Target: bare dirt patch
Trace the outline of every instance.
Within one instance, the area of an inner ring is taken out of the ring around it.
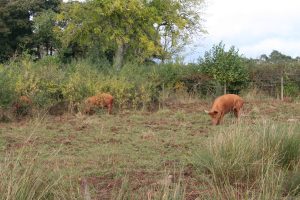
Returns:
[[[85,189],[87,184],[90,189],[93,188],[95,191],[95,199],[100,200],[109,200],[113,198],[117,194],[121,192],[122,183],[123,184],[127,182],[129,186],[128,190],[133,194],[136,193],[140,193],[142,189],[146,188],[147,190],[150,185],[154,186],[159,178],[159,173],[152,172],[138,171],[129,172],[122,177],[116,177],[112,174],[102,176],[88,177],[83,178],[79,179],[82,190],[82,193],[84,193],[84,187]],[[141,195],[147,195],[142,193],[141,193]]]

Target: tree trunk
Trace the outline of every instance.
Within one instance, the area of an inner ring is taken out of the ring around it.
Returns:
[[[227,94],[227,86],[225,81],[224,86],[224,94]]]
[[[49,54],[49,43],[47,42],[45,46],[46,48],[46,56],[50,55]]]
[[[118,44],[118,46],[114,56],[113,66],[118,70],[120,70],[123,64],[124,58],[124,44],[122,43],[120,44]]]
[[[41,59],[42,55],[41,57],[41,52],[40,45],[37,45],[37,53],[38,59]]]
[[[51,44],[50,49],[50,56],[54,55],[53,54],[53,48]]]

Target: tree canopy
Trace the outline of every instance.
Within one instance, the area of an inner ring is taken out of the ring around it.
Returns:
[[[60,4],[62,0],[33,0],[29,1],[25,0],[2,0],[0,3],[0,44],[1,42],[0,50],[0,63],[10,58],[14,54],[26,50],[30,52],[34,52],[34,41],[33,22],[32,20],[38,13],[49,9],[57,12]]]
[[[143,61],[150,58],[158,58],[162,60],[170,58],[176,51],[174,50],[180,46],[180,42],[184,43],[187,41],[189,34],[203,31],[199,25],[200,13],[196,10],[192,10],[188,5],[192,3],[199,5],[203,2],[200,0],[185,0],[181,1],[169,0],[132,0],[128,1],[118,0],[93,0],[85,2],[72,2],[64,5],[62,11],[57,18],[59,26],[56,30],[62,41],[64,46],[67,47],[75,43],[85,49],[98,48],[103,54],[111,52],[109,60],[113,60],[115,66],[120,67],[125,59],[133,59]]]
[[[203,0],[102,0],[70,1],[64,2],[61,0],[2,0],[0,3],[0,62],[7,60],[15,54],[20,53],[25,50],[30,53],[35,55],[40,58],[44,55],[51,55],[55,52],[63,56],[70,56],[77,57],[95,54],[96,57],[102,57],[113,63],[116,68],[120,68],[124,62],[133,60],[140,62],[155,58],[164,61],[170,59],[180,51],[192,35],[204,33],[204,30],[201,25],[201,15]]]

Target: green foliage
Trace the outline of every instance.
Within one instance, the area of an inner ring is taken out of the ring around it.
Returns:
[[[35,69],[34,63],[28,58],[26,57],[19,62],[15,63],[16,65],[14,66],[16,75],[15,76],[15,92],[20,95],[28,95],[30,96],[34,94],[38,91],[38,84],[40,77],[36,75],[38,74],[33,73]]]
[[[99,72],[94,68],[86,63],[82,61],[78,61],[80,62],[74,62],[69,65],[69,69],[67,69],[63,87],[62,91],[65,98],[70,101],[73,102],[77,102],[82,100],[86,97],[94,95],[96,93],[96,89],[99,84],[98,74]]]
[[[54,49],[58,47],[58,41],[55,35],[53,30],[55,23],[55,17],[56,13],[52,10],[47,10],[42,12],[41,12],[36,16],[35,16],[33,20],[34,24],[34,30],[35,34],[34,35],[35,43],[37,47],[38,51],[37,53],[39,58],[43,57],[42,56],[41,54],[43,53],[41,49],[41,48],[45,47],[45,51],[44,49],[46,55],[52,55],[54,50]]]
[[[295,82],[289,82],[289,81],[288,79],[284,85],[284,95],[287,96],[292,97],[296,97],[300,95],[300,88],[299,84],[298,84]]]
[[[42,10],[46,10],[51,9],[58,12],[58,7],[61,1],[62,0],[34,0],[30,1],[18,0],[12,0],[8,1],[0,1],[0,44],[1,42],[0,51],[0,63],[8,60],[15,54],[22,54],[23,50],[29,52],[33,54],[35,52],[34,47],[37,46],[33,44],[36,42],[33,30],[32,16],[34,18],[37,12],[41,12]]]
[[[13,80],[10,79],[9,74],[9,70],[4,66],[0,64],[0,108],[3,107],[8,107],[15,98],[14,85]]]
[[[228,51],[225,50],[225,46],[221,41],[218,45],[214,45],[211,50],[205,53],[204,59],[200,60],[201,71],[207,74],[212,77],[216,80],[221,84],[226,85],[238,84],[239,86],[243,86],[248,79],[248,73],[243,62],[243,58],[239,55],[238,50],[237,51],[233,45]]]
[[[4,86],[11,89],[9,89],[15,98],[16,96],[26,95],[30,96],[33,94],[39,89],[37,87],[38,83],[38,79],[34,73],[33,74],[34,69],[34,65],[30,58],[28,54],[24,54],[23,57],[18,60],[15,61],[10,63],[10,65],[4,67],[3,76],[8,80]],[[11,93],[9,92],[8,91],[7,95]]]
[[[132,108],[136,109],[145,108],[149,108],[161,102],[170,97],[175,97],[187,95],[205,96],[218,95],[221,87],[219,81],[213,79],[199,69],[199,65],[187,65],[170,63],[166,64],[140,64],[135,62],[127,63],[119,70],[115,69],[105,58],[102,62],[89,59],[73,61],[67,64],[62,62],[59,56],[46,56],[37,61],[33,61],[30,55],[26,53],[5,65],[1,65],[0,75],[1,77],[0,81],[1,107],[8,107],[19,96],[26,95],[32,99],[35,106],[46,107],[54,104],[60,101],[65,101],[75,103],[83,102],[85,98],[89,97],[101,92],[107,92],[112,94],[115,98],[115,107],[122,108]],[[296,96],[300,93],[294,78],[292,84],[286,82],[285,87],[286,95]],[[264,64],[262,67],[252,68],[251,75],[252,80],[257,77],[258,72],[262,76],[269,73]],[[240,89],[243,83],[243,79],[231,83],[228,88],[231,89]],[[277,68],[272,69],[276,72]],[[208,68],[209,70],[214,68]]]
[[[289,56],[285,55],[280,52],[276,50],[273,50],[267,59],[269,62],[273,62],[276,63],[281,62],[281,63],[286,61],[290,61],[292,60],[291,56]]]
[[[46,58],[34,64],[28,55],[24,54],[24,56],[6,66],[3,72],[3,76],[9,80],[3,85],[12,92],[5,92],[5,95],[9,95],[15,98],[4,98],[11,103],[21,95],[25,95],[29,97],[36,103],[40,105],[46,105],[56,100],[57,97],[55,95],[60,89],[62,81],[64,74],[59,68],[58,61],[51,57],[44,57]]]
[[[280,92],[281,78],[283,77],[284,92],[284,96],[288,96],[295,97],[299,96],[300,92],[300,87],[299,89],[300,81],[299,77],[300,73],[300,67],[299,62],[295,60],[285,59],[284,55],[282,59],[277,59],[273,58],[273,59],[268,58],[267,60],[248,60],[247,65],[249,71],[250,77],[250,81],[254,82],[253,86],[258,88],[268,94],[276,97]]]
[[[0,44],[1,42],[0,51],[0,62],[6,61],[14,54],[16,50],[20,50],[22,47],[28,48],[32,44],[31,35],[32,35],[31,28],[31,24],[29,20],[30,16],[29,10],[31,7],[31,3],[26,3],[20,0],[13,0],[11,1],[1,1],[0,16],[1,29],[0,34]]]
[[[122,77],[112,77],[102,82],[100,89],[100,90],[104,91],[108,91],[113,94],[115,98],[115,102],[118,108],[126,108],[136,106],[137,102],[138,89],[136,85],[133,81],[128,81],[126,78]]]
[[[133,0],[129,1],[117,0],[64,1],[60,0],[34,0],[30,1],[18,0],[0,1],[0,62],[8,61],[14,54],[21,54],[26,51],[40,59],[45,55],[58,53],[66,60],[70,57],[80,58],[89,55],[89,52],[93,52],[107,59],[119,68],[127,61],[143,62],[149,59],[158,58],[163,61],[173,58],[189,40],[191,34],[200,34],[204,32],[200,18],[202,8],[203,0],[185,0],[181,1],[167,0],[163,1],[159,0],[147,1]]]
[[[63,4],[62,12],[57,16],[58,26],[54,30],[60,38],[65,48],[75,44],[84,49],[85,47],[90,52],[95,47],[102,55],[106,55],[108,60],[113,59],[118,69],[126,61],[135,61],[142,62],[147,59],[155,57],[165,60],[176,53],[175,49],[183,45],[178,41],[187,41],[187,36],[193,32],[202,32],[202,27],[200,30],[199,21],[200,13],[188,7],[189,4],[198,5],[202,4],[202,0],[187,0],[178,2],[173,0],[163,1],[158,0],[150,1],[145,1],[135,0],[131,1],[115,0],[93,0],[85,2],[75,2]],[[164,40],[164,44],[160,43]]]
[[[63,65],[54,57],[45,57],[37,62],[32,62],[26,54],[23,58],[12,63],[4,71],[4,65],[2,75],[5,79],[0,79],[6,82],[2,87],[3,105],[9,105],[13,100],[13,98],[22,95],[27,95],[33,100],[35,104],[44,107],[52,104],[58,101],[64,100],[72,102],[81,102],[87,97],[92,96],[100,92],[110,92],[115,98],[115,106],[122,108],[146,108],[158,100],[158,90],[153,82],[144,82],[147,75],[146,71],[146,67],[137,68],[136,65],[129,65],[119,72],[111,70],[104,73],[103,68],[91,63],[87,61],[78,61]]]

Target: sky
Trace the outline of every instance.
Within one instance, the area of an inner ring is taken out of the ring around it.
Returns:
[[[226,47],[235,46],[239,51],[239,53],[249,58],[258,58],[263,54],[269,55],[273,50],[277,50],[282,53],[294,57],[300,56],[300,0],[214,0],[206,0],[206,5],[203,11],[204,13],[203,17],[205,21],[202,22],[205,28],[208,33],[193,40],[191,45],[188,46],[184,54],[186,62],[196,62],[199,57],[204,55],[204,52],[210,50],[213,45],[223,41]]]

